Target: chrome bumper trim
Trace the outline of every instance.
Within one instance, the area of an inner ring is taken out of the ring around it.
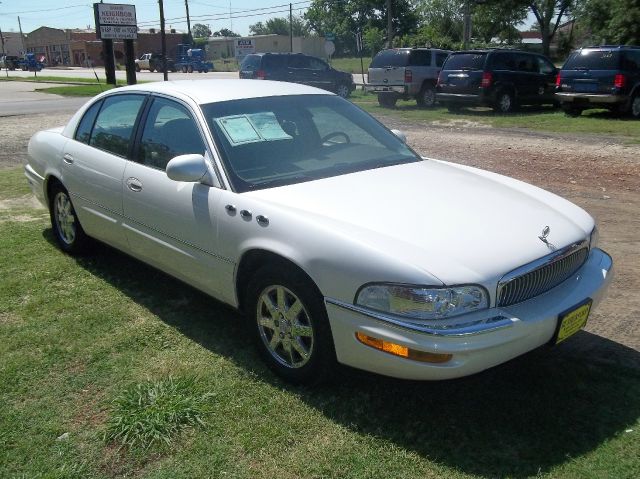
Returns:
[[[404,329],[425,334],[439,336],[464,336],[482,334],[513,326],[513,321],[506,317],[501,315],[481,319],[471,320],[456,324],[426,325],[406,320],[393,316],[334,299],[325,297],[325,302],[366,316],[372,319],[389,324]]]
[[[555,95],[558,100],[566,102],[572,102],[575,100],[587,100],[594,103],[624,103],[627,99],[623,96],[619,95],[603,94],[579,93],[560,92],[556,92]]]

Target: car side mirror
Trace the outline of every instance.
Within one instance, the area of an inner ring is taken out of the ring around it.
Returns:
[[[407,139],[405,134],[403,131],[396,129],[392,129],[391,132],[402,141],[402,142],[406,144],[407,143]]]
[[[177,156],[171,159],[166,166],[166,173],[169,178],[175,181],[190,182],[199,182],[203,180],[208,171],[207,165],[204,156],[200,154],[187,154]]]

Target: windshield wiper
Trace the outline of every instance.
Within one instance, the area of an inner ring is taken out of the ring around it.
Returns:
[[[303,182],[314,180],[315,178],[305,175],[297,175],[293,176],[289,176],[272,179],[259,182],[255,182],[248,187],[249,190],[263,189]]]

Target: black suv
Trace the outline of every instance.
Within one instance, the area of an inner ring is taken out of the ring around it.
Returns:
[[[555,82],[558,70],[548,58],[542,55],[516,50],[497,49],[454,52],[447,59],[438,78],[437,91],[437,101],[454,111],[464,106],[489,106],[501,113],[511,112],[517,105],[528,104],[556,104],[555,95]]]
[[[579,116],[583,110],[593,108],[607,108],[618,113],[629,113],[635,118],[640,118],[640,47],[624,46],[595,46],[582,48],[573,52],[566,61],[557,78],[556,84],[557,88],[556,98],[561,104],[565,112],[571,116]]]
[[[319,58],[299,53],[258,53],[247,55],[241,63],[239,75],[240,79],[255,79],[284,81],[304,84],[334,92],[344,98],[348,97],[355,88],[352,74],[336,70]]]

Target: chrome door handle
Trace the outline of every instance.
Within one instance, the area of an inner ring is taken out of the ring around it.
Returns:
[[[65,163],[69,165],[73,164],[74,160],[73,156],[67,153],[68,154],[64,154],[63,159],[64,163]]]
[[[128,187],[131,191],[138,192],[142,191],[143,187],[142,183],[136,178],[131,177],[126,180],[127,187]]]

